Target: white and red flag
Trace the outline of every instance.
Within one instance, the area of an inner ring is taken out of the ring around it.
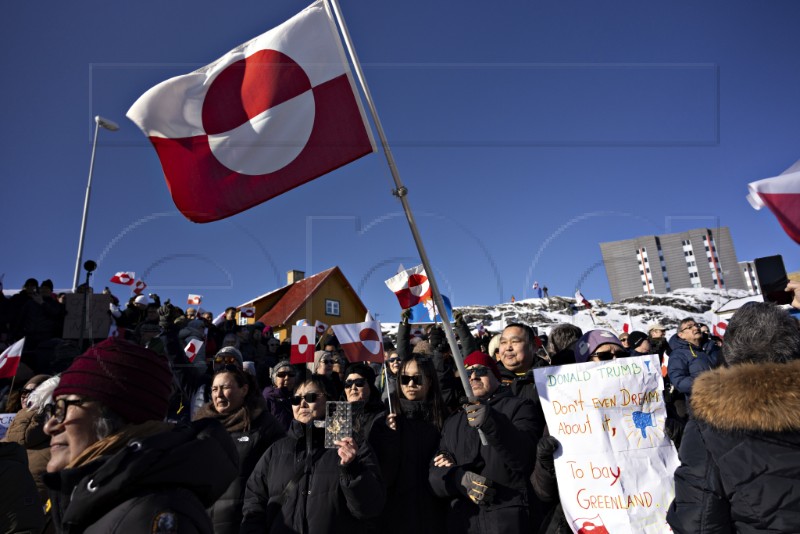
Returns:
[[[190,305],[200,305],[202,301],[202,295],[194,294],[189,294],[187,300],[187,304]]]
[[[191,340],[190,340],[184,349],[186,356],[190,363],[194,363],[195,358],[200,351],[205,341],[196,338]]]
[[[0,378],[11,378],[15,376],[19,365],[24,346],[25,338],[23,338],[8,347],[0,356]]]
[[[585,306],[585,308],[589,309],[593,308],[590,302],[583,296],[580,290],[576,290],[575,297],[576,302],[576,306],[580,306],[581,305]]]
[[[748,185],[749,192],[747,199],[756,211],[766,206],[771,210],[785,231],[791,239],[800,245],[800,159],[795,164],[778,176],[753,182]]]
[[[332,325],[333,331],[337,338],[349,362],[364,361],[382,363],[384,359],[383,352],[383,342],[380,325],[379,321],[372,321],[354,324]]]
[[[322,335],[326,332],[329,326],[329,325],[321,321],[317,320],[315,322],[315,328],[316,334],[321,336]]]
[[[245,318],[254,318],[256,313],[256,311],[255,307],[244,307],[239,310],[240,312],[240,317]]]
[[[303,325],[303,326],[294,325],[291,331],[291,342],[290,361],[292,364],[305,363],[310,363],[314,361],[314,355],[316,343],[316,331],[314,326]]]
[[[135,281],[133,285],[132,292],[137,295],[143,294],[142,293],[147,286],[147,284],[142,280],[140,279]]]
[[[402,309],[407,309],[432,298],[432,293],[429,281],[424,268],[421,264],[415,267],[401,271],[396,275],[384,282],[388,288],[395,293]]]
[[[118,272],[110,278],[110,282],[117,284],[129,286],[133,285],[136,279],[135,272]]]
[[[712,332],[715,336],[722,338],[724,337],[727,327],[727,322],[720,320],[713,325]]]
[[[630,312],[628,312],[626,321],[623,325],[623,329],[622,327],[624,333],[630,334],[633,330],[632,318]]]
[[[232,50],[216,61],[192,73],[169,79],[150,89],[133,104],[127,115],[149,138],[157,151],[174,203],[189,220],[201,223],[222,219],[250,208],[340,167],[375,150],[375,146],[328,3],[318,0],[282,24]]]

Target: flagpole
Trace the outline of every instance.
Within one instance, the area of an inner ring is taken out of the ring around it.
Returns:
[[[383,370],[385,386],[387,391],[387,396],[389,411],[390,415],[394,413],[392,409],[391,398],[391,392],[389,386],[388,379],[387,366],[384,360],[383,366]]]
[[[434,302],[440,313],[445,333],[464,389],[469,402],[475,402],[475,397],[472,392],[452,326],[450,322],[432,269],[407,198],[408,191],[401,181],[400,176],[365,78],[356,54],[346,25],[337,0],[327,0],[331,5],[344,39],[345,44],[349,53],[358,79],[377,130],[385,156],[396,188],[391,192],[400,200],[419,254],[430,284]]]

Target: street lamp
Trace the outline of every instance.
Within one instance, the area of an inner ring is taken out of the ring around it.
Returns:
[[[85,198],[81,228],[74,277],[73,292],[77,291],[79,280],[86,225],[87,221],[91,188],[96,147],[99,128],[101,127],[110,131],[117,131],[120,127],[115,123],[98,115],[94,117],[96,125],[94,134],[88,179]]]

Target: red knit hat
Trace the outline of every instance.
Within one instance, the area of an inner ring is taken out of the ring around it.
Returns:
[[[172,374],[166,359],[154,352],[127,341],[114,337],[97,344],[75,359],[68,369],[62,373],[60,382],[52,397],[74,394],[101,402],[126,421],[136,424],[151,420],[163,420],[167,414],[168,404],[172,383]]]
[[[498,380],[502,379],[496,363],[489,355],[479,351],[475,351],[470,354],[467,357],[464,361],[464,366],[469,367],[475,365],[481,365],[487,367],[491,370]]]

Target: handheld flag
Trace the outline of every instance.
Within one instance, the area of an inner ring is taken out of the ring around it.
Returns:
[[[402,309],[407,309],[432,298],[432,291],[424,266],[420,265],[403,271],[384,282],[388,288],[395,293]]]
[[[410,311],[409,322],[416,324],[442,322],[441,316],[433,300],[429,299],[412,307]],[[448,319],[453,323],[452,306],[448,296],[442,295],[443,300]]]
[[[345,355],[350,362],[363,361],[382,363],[384,359],[383,350],[383,343],[380,325],[379,321],[370,321],[355,324],[333,325],[333,331],[345,353]]]
[[[200,305],[202,301],[202,295],[193,294],[189,294],[187,300],[187,304],[190,305]]]
[[[315,342],[315,327],[306,325],[300,326],[296,325],[292,327],[291,336],[291,343],[290,362],[293,364],[306,363],[310,363],[314,361]]]
[[[110,278],[110,282],[117,284],[129,286],[133,285],[136,278],[135,272],[119,272]]]
[[[196,338],[189,341],[184,350],[187,358],[190,363],[194,363],[195,358],[200,351],[204,343],[202,340]]]
[[[791,239],[800,245],[800,159],[794,165],[778,176],[753,182],[748,185],[749,193],[747,198],[754,209],[759,210],[766,205],[773,213],[785,231]]]
[[[580,307],[582,305],[587,309],[591,309],[592,307],[591,303],[583,296],[580,290],[576,290],[575,297],[576,303],[576,307]]]
[[[147,285],[143,280],[139,279],[134,284],[132,290],[133,294],[138,295],[142,294],[142,293],[147,286]]]
[[[19,365],[24,345],[25,339],[24,337],[7,348],[0,356],[0,378],[11,378],[15,376]]]
[[[727,327],[727,323],[721,320],[713,325],[713,332],[712,330],[713,335],[722,338],[724,337]]]
[[[203,223],[223,219],[259,204],[375,151],[375,144],[354,85],[343,48],[327,1],[319,0],[279,26],[239,46],[212,63],[192,73],[172,78],[150,89],[133,104],[127,115],[149,138],[157,152],[174,202],[183,215],[193,222]]]
[[[317,335],[319,336],[323,335],[326,331],[328,329],[329,325],[321,321],[317,320],[315,322],[315,330]]]

